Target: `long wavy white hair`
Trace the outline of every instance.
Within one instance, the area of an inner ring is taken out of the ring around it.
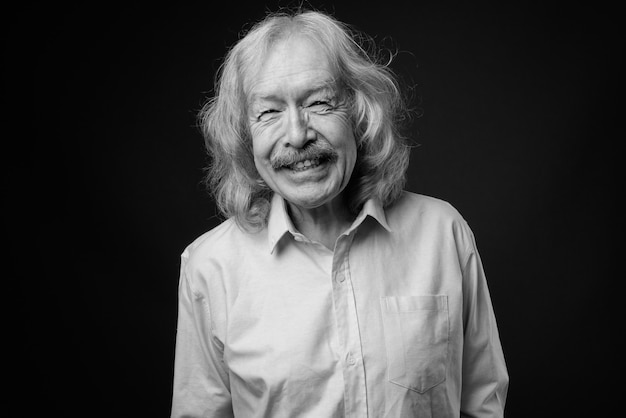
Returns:
[[[273,45],[290,35],[297,33],[315,42],[326,52],[343,95],[349,104],[357,147],[357,162],[349,183],[345,190],[351,211],[356,214],[369,198],[378,198],[385,207],[391,204],[400,196],[404,186],[410,148],[400,133],[400,126],[409,114],[393,72],[388,68],[389,58],[384,62],[372,39],[354,30],[323,12],[298,10],[294,12],[283,12],[270,14],[251,28],[249,32],[230,49],[216,76],[215,94],[203,107],[199,114],[199,120],[210,160],[205,181],[223,215],[228,218],[233,217],[239,226],[248,231],[257,231],[266,225],[273,191],[264,183],[256,169],[253,157],[252,141],[247,119],[247,104],[249,81]]]

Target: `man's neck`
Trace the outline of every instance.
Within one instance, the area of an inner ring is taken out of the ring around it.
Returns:
[[[289,213],[291,219],[297,229],[310,240],[318,242],[322,244],[331,250],[334,250],[335,243],[338,237],[349,228],[353,221],[354,217],[349,210],[346,205],[336,199],[335,201],[312,209],[298,207],[288,203]]]

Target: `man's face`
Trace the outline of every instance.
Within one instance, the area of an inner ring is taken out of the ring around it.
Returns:
[[[336,87],[335,78],[327,58],[321,49],[303,37],[295,36],[282,41],[273,47],[256,76],[252,81],[248,107],[249,124],[252,136],[254,160],[259,174],[269,187],[292,204],[304,209],[310,209],[330,203],[339,196],[349,182],[356,160],[357,150],[348,109]]]

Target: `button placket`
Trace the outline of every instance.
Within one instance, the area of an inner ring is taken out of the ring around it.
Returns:
[[[367,417],[367,395],[365,385],[364,365],[358,360],[362,357],[361,346],[361,340],[355,303],[354,291],[351,281],[349,267],[349,252],[354,236],[344,235],[338,239],[335,248],[332,276],[333,280],[333,292],[335,312],[338,329],[340,347],[344,354],[343,370],[344,374],[344,392],[347,417]]]

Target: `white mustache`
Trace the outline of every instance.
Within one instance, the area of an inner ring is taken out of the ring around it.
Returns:
[[[316,141],[311,143],[301,150],[295,150],[291,149],[288,151],[284,149],[279,152],[274,154],[270,157],[270,161],[272,168],[277,169],[294,165],[294,164],[308,160],[327,160],[334,161],[338,156],[336,152],[329,143],[322,141]]]

